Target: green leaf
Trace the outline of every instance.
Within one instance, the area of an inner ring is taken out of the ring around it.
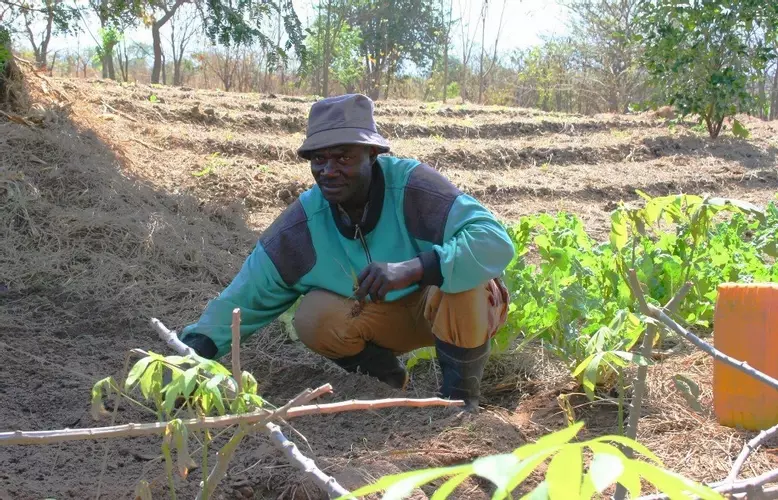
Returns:
[[[579,498],[581,487],[582,467],[583,469],[581,448],[577,446],[568,446],[559,451],[552,459],[548,467],[545,480],[548,484],[548,492],[551,498],[572,499]]]
[[[146,356],[135,363],[129,373],[125,383],[125,390],[129,390],[135,383],[145,371],[149,364],[153,359],[152,357]]]
[[[209,380],[205,385],[206,390],[210,393],[213,399],[213,403],[216,407],[220,415],[225,414],[225,408],[222,395],[219,384],[227,378],[227,375],[221,374],[215,376]]]
[[[471,475],[468,473],[463,473],[454,476],[449,479],[444,483],[435,491],[430,500],[441,500],[445,499],[463,482]]]
[[[94,384],[91,393],[91,408],[90,412],[92,417],[96,420],[98,420],[102,417],[110,414],[105,408],[103,404],[103,398],[110,395],[113,381],[111,377],[107,377],[100,380]]]
[[[733,122],[733,126],[732,131],[735,136],[742,139],[747,139],[750,135],[750,133],[745,126],[743,126],[741,122],[734,118]]]
[[[183,386],[182,395],[185,399],[190,397],[195,388],[197,380],[198,369],[199,368],[195,366],[185,371],[183,375]]]
[[[589,445],[598,443],[603,444],[607,444],[607,442],[614,442],[630,448],[634,451],[652,460],[661,465],[662,463],[658,456],[657,456],[646,447],[637,441],[624,436],[616,435],[609,435],[607,436],[602,436],[591,439]],[[604,448],[603,452],[608,452],[608,450]]]
[[[205,359],[199,362],[199,368],[214,375],[222,375],[226,377],[231,375],[231,371],[219,363],[213,360],[207,360]]]
[[[551,499],[549,492],[549,485],[547,481],[543,481],[527,495],[524,496],[523,499],[532,500],[547,500]]]
[[[583,422],[579,422],[577,423],[539,438],[535,444],[536,448],[548,448],[561,445],[569,442],[576,436],[583,426]],[[518,454],[521,459],[523,454]]]
[[[627,466],[623,471],[620,478],[618,479],[618,483],[622,485],[629,493],[631,498],[637,498],[640,496],[642,489],[640,475],[634,471],[631,467]],[[632,464],[628,460],[627,465]]]
[[[386,491],[381,500],[390,500],[401,499],[410,494],[418,486],[425,484],[438,478],[455,474],[459,474],[472,470],[472,466],[468,464],[459,466],[434,468],[389,475],[383,477],[374,483],[363,487],[350,493],[355,497],[359,497],[380,491]]]
[[[161,371],[163,367],[160,361],[156,359],[152,361],[144,372],[140,379],[140,386],[142,394],[147,400],[158,391],[161,389]]]
[[[627,245],[629,239],[627,232],[627,218],[621,210],[615,210],[611,215],[611,222],[610,241],[614,248],[619,251]]]
[[[497,486],[497,491],[504,496],[506,492],[511,478],[521,465],[520,459],[514,455],[509,453],[484,457],[478,459],[473,462],[473,473],[485,478],[489,480]]]
[[[244,392],[250,394],[257,394],[258,386],[257,382],[255,378],[251,373],[244,371],[242,374],[242,384]]]
[[[622,474],[624,467],[621,457],[606,453],[595,454],[588,472],[597,493],[602,493],[605,489],[616,481]]]
[[[700,390],[698,385],[693,381],[687,377],[681,374],[676,374],[673,378],[674,384],[676,388],[683,396],[688,404],[698,413],[702,413],[703,409],[699,401]]]
[[[696,495],[703,500],[724,500],[723,496],[717,493],[710,488],[687,479],[673,472],[661,469],[650,463],[635,460],[630,462],[630,468],[639,474],[651,483],[661,492],[673,498],[689,498],[690,494]]]

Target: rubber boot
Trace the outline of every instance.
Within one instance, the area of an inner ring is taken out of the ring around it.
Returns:
[[[378,379],[382,382],[394,388],[403,389],[407,381],[407,374],[404,366],[391,350],[377,345],[371,342],[366,342],[365,348],[359,353],[355,355],[331,360],[344,369],[350,372],[360,372]]]
[[[436,338],[436,353],[442,373],[442,382],[440,392],[440,397],[448,399],[460,399],[465,401],[465,410],[475,413],[478,409],[481,381],[485,365],[489,357],[490,347],[489,340],[481,346],[474,348],[459,347]]]

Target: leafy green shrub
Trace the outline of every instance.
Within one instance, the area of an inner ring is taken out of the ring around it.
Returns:
[[[752,205],[738,201],[687,195],[652,198],[641,193],[647,203],[641,208],[618,207],[612,214],[612,227],[608,241],[598,242],[586,233],[580,219],[564,212],[554,216],[543,214],[524,217],[509,231],[518,253],[506,272],[506,282],[512,294],[508,321],[495,340],[498,349],[504,349],[519,335],[526,342],[537,338],[580,379],[591,397],[595,384],[612,384],[628,363],[647,363],[645,359],[631,352],[646,327],[626,281],[627,269],[635,268],[640,281],[647,286],[647,298],[653,303],[664,304],[690,279],[694,284],[678,314],[692,326],[710,328],[718,285],[724,282],[761,282],[778,280],[778,271],[775,235],[778,231],[778,208],[771,202],[764,211]],[[538,263],[530,263],[530,254],[537,252]]]

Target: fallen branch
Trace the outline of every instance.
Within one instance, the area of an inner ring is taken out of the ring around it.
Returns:
[[[77,429],[70,429],[39,431],[16,431],[0,433],[0,446],[38,444],[49,444],[69,441],[84,440],[93,440],[144,436],[158,434],[163,434],[170,421],[143,424],[133,423],[111,426]],[[258,424],[263,425],[274,418],[274,412],[261,409],[254,412],[243,414],[196,418],[182,420],[182,424],[190,431],[211,428],[222,428],[242,424]],[[311,392],[316,397],[332,392],[332,388],[329,383]],[[286,418],[290,418],[292,414],[287,414]],[[311,407],[301,407],[306,410]]]
[[[776,498],[775,494],[778,493],[778,489],[774,488],[765,488],[766,485],[778,481],[778,469],[777,469],[752,478],[738,481],[725,485],[720,482],[706,485],[721,495],[735,495],[749,492],[748,498]],[[669,500],[670,496],[663,494],[654,494],[640,497],[635,500]],[[750,496],[757,492],[760,492],[759,496]]]
[[[101,102],[106,108],[107,109],[120,116],[133,122],[137,123],[138,121],[137,119],[129,115],[128,114],[118,110],[109,105],[105,100],[101,100]]]
[[[272,423],[265,424],[272,443],[284,453],[288,460],[300,470],[309,475],[318,486],[328,494],[329,498],[338,498],[345,495],[349,495],[350,492],[344,488],[332,477],[327,475],[319,469],[313,460],[303,455],[294,443],[288,440],[281,431],[280,427]]]
[[[759,434],[745,444],[741,452],[735,461],[729,474],[723,482],[726,483],[731,482],[735,482],[746,460],[763,442],[772,437],[778,435],[778,424],[769,429],[761,431]]]
[[[134,423],[112,426],[77,429],[69,429],[38,431],[12,431],[0,433],[0,446],[40,444],[51,444],[69,441],[90,440],[133,437],[162,434],[170,423],[166,421],[142,424]],[[464,406],[464,400],[449,400],[438,398],[415,399],[407,398],[377,400],[353,400],[328,404],[300,406],[289,410],[284,418],[289,419],[318,414],[332,414],[352,411],[371,410],[393,407],[427,407],[438,406],[443,407]],[[243,414],[188,419],[181,421],[190,431],[211,428],[222,428],[240,424],[248,424],[263,425],[277,416],[273,413],[266,410],[259,410],[254,412]],[[320,395],[331,392],[331,387],[328,383],[314,393],[326,388]]]
[[[131,140],[146,147],[146,148],[159,152],[164,152],[164,149],[161,148],[147,143],[139,139],[133,137],[133,138],[129,139]]]
[[[237,384],[238,393],[241,393],[243,388],[242,379],[240,357],[240,323],[241,321],[239,308],[234,308],[232,314],[232,326],[231,324],[232,342],[231,360],[233,377]]]
[[[170,330],[159,320],[155,318],[151,318],[150,321],[151,326],[157,333],[160,339],[164,341],[171,349],[182,355],[195,355],[195,350],[183,343],[178,337],[174,331]]]
[[[310,405],[297,407],[288,412],[287,418],[297,418],[309,415],[341,413],[347,411],[367,411],[385,408],[396,407],[412,407],[416,408],[438,406],[447,407],[460,406],[464,406],[464,400],[450,400],[439,398],[420,398],[416,399],[406,398],[386,398],[388,399],[366,400],[351,400],[334,403]]]
[[[197,495],[196,500],[210,499],[213,492],[218,484],[227,472],[228,466],[231,459],[238,446],[244,437],[257,427],[257,425],[249,426],[242,422],[239,429],[228,442],[221,448],[217,454],[217,464],[203,483],[203,487]],[[283,418],[292,407],[300,405],[310,401],[321,395],[314,391],[307,389],[280,408],[272,413],[275,418]]]
[[[778,390],[778,380],[757,370],[750,366],[744,361],[740,361],[725,354],[715,348],[681,326],[672,319],[662,310],[652,305],[647,303],[643,294],[636,274],[634,270],[630,270],[629,275],[629,285],[635,295],[638,299],[643,313],[657,320],[673,331],[687,340],[703,351],[710,355],[716,360],[731,366],[752,377],[757,379],[775,389]]]

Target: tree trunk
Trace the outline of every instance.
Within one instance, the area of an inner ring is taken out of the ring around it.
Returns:
[[[159,83],[162,70],[163,60],[160,30],[162,25],[159,21],[152,24],[152,39],[154,60],[152,70],[151,79],[151,83]]]
[[[489,0],[484,0],[482,15],[482,40],[480,60],[479,71],[479,80],[478,103],[482,104],[483,93],[484,89],[484,66],[485,44],[485,28],[487,7],[488,3],[486,2]]]
[[[51,62],[48,67],[50,77],[53,77],[53,73],[55,65],[57,58],[58,52],[55,52],[52,57]]]
[[[162,56],[161,75],[162,79],[162,83],[163,85],[167,85],[166,69],[166,60],[164,52],[163,51]]]
[[[325,98],[329,96],[329,70],[331,55],[331,0],[328,0],[327,5],[327,10],[325,30],[325,34],[323,56],[323,71],[322,94]]]
[[[180,57],[174,60],[174,64],[173,85],[176,86],[182,86],[183,84],[181,74],[181,70],[182,58]]]
[[[772,120],[778,119],[778,63],[776,63],[771,94],[772,93],[769,119]]]

